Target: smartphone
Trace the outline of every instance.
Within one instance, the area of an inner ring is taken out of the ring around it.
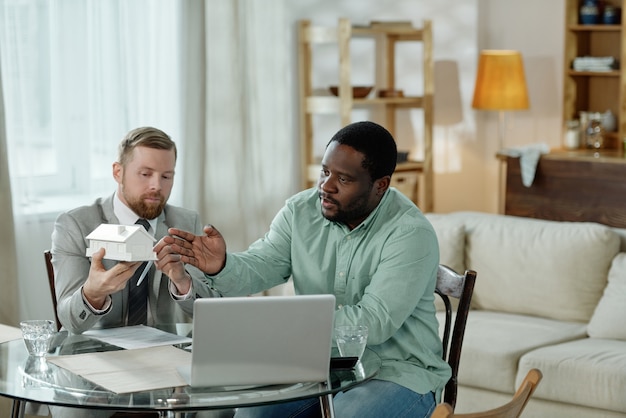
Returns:
[[[348,370],[353,369],[356,364],[359,358],[355,356],[350,356],[348,357],[331,357],[330,364],[330,370]]]

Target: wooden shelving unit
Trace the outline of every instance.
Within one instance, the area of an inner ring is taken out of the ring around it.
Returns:
[[[432,142],[434,79],[432,48],[432,26],[430,21],[424,21],[422,28],[415,28],[408,22],[373,22],[367,26],[353,26],[348,19],[340,19],[336,27],[313,26],[309,20],[300,20],[298,31],[299,83],[301,160],[302,188],[314,186],[319,174],[321,157],[314,154],[314,115],[328,113],[339,115],[342,127],[352,122],[352,109],[377,106],[383,108],[384,121],[377,121],[386,127],[397,140],[396,112],[400,109],[422,109],[424,133],[422,142],[423,160],[399,163],[392,179],[392,186],[396,187],[427,212],[433,211],[433,187]],[[375,85],[371,98],[356,99],[352,97],[350,41],[358,37],[367,37],[376,40],[376,63],[382,74],[380,85]],[[422,68],[423,96],[378,97],[377,93],[382,89],[396,89],[396,45],[401,42],[422,42]],[[336,43],[338,47],[339,91],[338,97],[319,94],[320,86],[313,86],[313,51],[315,44]]]
[[[626,42],[622,41],[625,33],[626,11],[622,0],[605,0],[604,5],[608,4],[621,8],[622,15],[620,24],[580,24],[579,16],[580,0],[566,0],[565,21],[564,76],[563,121],[579,118],[579,111],[603,112],[610,109],[617,117],[617,131],[605,133],[604,149],[622,149],[622,140],[626,135],[626,75],[623,68],[626,63]],[[621,66],[619,70],[603,72],[574,71],[571,66],[575,57],[592,56],[597,57],[612,56],[618,59]],[[581,137],[582,148],[584,143]]]

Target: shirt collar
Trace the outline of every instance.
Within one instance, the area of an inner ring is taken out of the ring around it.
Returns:
[[[121,201],[116,190],[113,202],[113,207],[114,213],[121,225],[134,225],[139,218],[140,217],[136,214],[127,206]],[[148,220],[151,228],[148,232],[153,235],[157,225],[157,218]]]

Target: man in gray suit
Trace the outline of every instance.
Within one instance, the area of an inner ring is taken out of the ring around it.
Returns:
[[[139,219],[149,220],[148,232],[158,240],[164,237],[170,227],[192,230],[201,233],[202,227],[197,213],[167,204],[172,189],[177,153],[175,143],[163,132],[153,127],[142,127],[130,131],[119,145],[118,161],[113,163],[113,176],[118,185],[116,192],[112,196],[97,199],[93,204],[77,208],[62,214],[57,218],[52,236],[52,260],[54,268],[59,318],[64,328],[73,333],[81,333],[92,328],[127,326],[129,291],[137,285],[130,280],[135,270],[142,269],[141,263],[120,262],[106,259],[104,248],[95,253],[90,260],[85,254],[89,243],[85,237],[102,223],[132,225]],[[161,251],[144,280],[148,283],[147,324],[189,322],[193,311],[193,303],[196,298],[216,296],[203,280],[204,274],[192,266],[184,265],[176,255]]]
[[[79,334],[92,328],[118,327],[137,324],[129,318],[129,302],[131,292],[137,288],[135,271],[143,271],[144,265],[139,262],[120,262],[106,259],[105,249],[99,249],[90,259],[85,255],[89,244],[86,236],[102,223],[132,225],[139,220],[147,220],[146,229],[157,240],[162,239],[170,226],[202,233],[202,225],[196,212],[166,204],[172,190],[177,153],[175,144],[166,133],[151,127],[142,127],[130,131],[119,145],[118,160],[113,163],[113,176],[118,185],[116,192],[111,196],[97,199],[93,204],[68,211],[57,218],[52,235],[52,262],[54,266],[58,316],[64,328],[72,333]],[[204,281],[204,274],[194,267],[183,264],[177,254],[170,254],[169,250],[157,252],[157,259],[142,282],[147,286],[147,305],[142,323],[149,325],[190,322],[193,311],[193,303],[196,298],[217,296]],[[114,411],[85,410],[50,406],[53,417],[109,417]],[[205,417],[232,417],[233,410],[206,411],[197,415]]]

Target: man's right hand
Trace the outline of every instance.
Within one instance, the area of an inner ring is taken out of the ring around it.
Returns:
[[[207,274],[214,275],[218,273],[224,268],[226,260],[226,244],[224,239],[220,232],[211,225],[207,225],[203,229],[206,235],[198,235],[182,230],[175,228],[169,228],[167,232],[171,235],[165,237],[155,246],[154,250],[159,254],[163,248],[169,247],[168,252],[176,254],[180,256],[182,262],[190,264]]]
[[[142,263],[140,262],[120,262],[108,270],[105,269],[102,262],[105,254],[105,249],[101,248],[92,255],[91,264],[88,277],[83,286],[83,294],[86,299],[93,308],[100,309],[104,306],[107,296],[116,292],[122,289],[126,286],[126,282],[132,277],[135,271]]]

